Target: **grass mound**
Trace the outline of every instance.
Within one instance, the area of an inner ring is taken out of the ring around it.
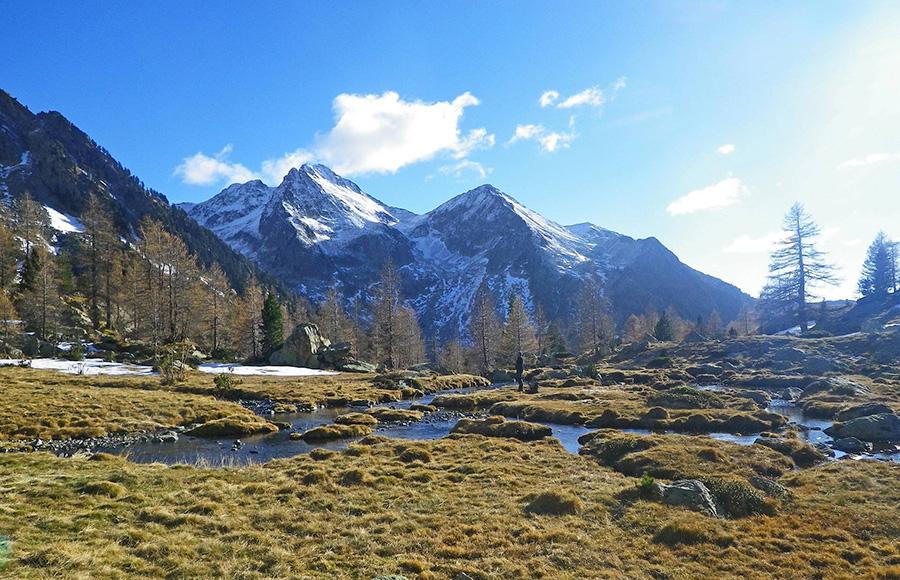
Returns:
[[[567,515],[577,513],[581,508],[581,502],[578,497],[568,491],[545,491],[535,495],[527,497],[528,502],[523,510],[528,513],[540,515]]]
[[[735,540],[732,536],[716,533],[710,529],[708,520],[697,518],[688,518],[684,517],[668,522],[653,535],[653,542],[666,545],[671,547],[709,543],[713,543],[724,547],[730,545]]]
[[[99,481],[97,482],[91,482],[84,484],[81,488],[82,493],[90,495],[106,496],[112,498],[118,498],[126,495],[127,489],[121,484],[109,481]]]
[[[352,424],[348,425],[338,424],[333,424],[316,427],[299,434],[292,434],[290,438],[296,438],[301,439],[306,442],[318,442],[365,436],[372,433],[372,428],[366,425]]]
[[[339,416],[334,419],[334,423],[345,425],[364,425],[373,426],[378,424],[378,419],[372,415],[367,413],[358,413],[354,412]]]
[[[398,458],[405,463],[411,463],[415,462],[428,463],[432,462],[433,458],[430,452],[426,449],[419,447],[410,447],[400,451]]]
[[[277,426],[253,415],[233,415],[226,417],[206,422],[186,432],[187,435],[198,437],[239,437],[262,433],[270,433],[278,430]]]
[[[379,422],[391,422],[420,421],[424,415],[421,411],[417,411],[402,409],[395,409],[385,407],[381,408],[375,408],[366,412],[373,417]]]
[[[482,420],[470,419],[460,419],[452,429],[450,433],[471,434],[477,434],[492,437],[501,437],[518,439],[522,441],[532,441],[551,436],[553,431],[547,426],[523,421],[509,421],[501,416],[493,416]]]
[[[827,456],[822,452],[806,442],[799,439],[791,438],[770,437],[760,436],[755,442],[756,445],[761,445],[774,450],[790,458],[800,467],[808,467],[826,460]]]
[[[688,386],[680,386],[663,391],[648,399],[648,404],[669,409],[699,409],[724,408],[725,404],[719,396],[712,392],[699,390]]]

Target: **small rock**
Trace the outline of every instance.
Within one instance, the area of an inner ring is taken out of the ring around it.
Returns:
[[[699,511],[713,517],[718,517],[718,512],[711,494],[706,486],[698,480],[681,480],[666,484],[656,483],[657,491],[663,502],[669,505],[686,507],[695,511]]]

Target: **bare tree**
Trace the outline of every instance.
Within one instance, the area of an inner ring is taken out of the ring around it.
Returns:
[[[483,373],[490,371],[495,363],[499,345],[500,331],[500,325],[496,312],[496,306],[490,290],[483,279],[475,294],[469,319],[469,332],[478,354],[479,365]]]

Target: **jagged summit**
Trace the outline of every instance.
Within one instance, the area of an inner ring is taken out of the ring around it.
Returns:
[[[421,216],[388,206],[322,164],[307,164],[290,170],[278,187],[269,187],[257,181],[232,185],[211,199],[186,210],[233,247],[315,301],[336,283],[347,297],[371,295],[371,287],[387,258],[402,268],[405,294],[410,297],[427,332],[444,337],[464,335],[472,297],[484,279],[500,299],[514,290],[523,294],[531,306],[541,305],[551,318],[570,317],[573,299],[585,277],[599,275],[607,285],[607,293],[620,321],[630,314],[675,305],[688,319],[717,310],[724,316],[734,316],[747,298],[738,289],[688,268],[654,240],[637,240],[588,223],[564,227],[528,208],[492,184],[484,184],[456,196]]]

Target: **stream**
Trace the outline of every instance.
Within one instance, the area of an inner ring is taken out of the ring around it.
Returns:
[[[268,417],[272,420],[291,424],[292,428],[274,433],[244,437],[237,443],[234,438],[202,438],[180,435],[177,441],[160,442],[154,439],[138,441],[125,445],[98,446],[93,450],[126,455],[132,461],[143,463],[158,462],[168,464],[184,463],[216,466],[247,465],[307,453],[316,448],[335,450],[344,449],[359,438],[313,443],[290,439],[290,431],[303,431],[333,422],[334,418],[345,413],[365,410],[360,407],[334,407],[305,412],[275,414]],[[395,439],[431,440],[445,437],[460,418],[473,416],[473,414],[441,409],[418,421],[378,424],[373,434]],[[822,431],[832,422],[806,416],[803,410],[790,401],[773,400],[766,410],[783,415],[801,427],[801,436],[812,444],[822,447],[827,446],[832,439]],[[595,429],[582,426],[539,422],[551,428],[553,437],[557,438],[567,451],[577,455],[580,445],[577,438]],[[496,386],[448,390],[388,405],[394,408],[406,409],[415,404],[429,404],[439,394],[457,394],[505,386]],[[710,433],[703,436],[744,445],[752,445],[759,434],[741,435],[726,433]],[[896,446],[868,454],[854,457],[900,462],[900,450]],[[646,429],[623,429],[627,433],[650,434]],[[848,454],[832,449],[835,459]]]

